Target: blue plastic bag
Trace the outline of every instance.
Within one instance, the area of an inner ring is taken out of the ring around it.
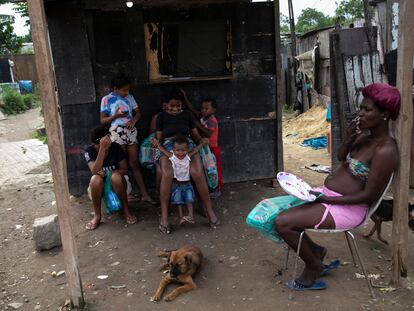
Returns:
[[[216,160],[215,156],[211,152],[210,148],[207,146],[203,146],[200,151],[200,154],[204,169],[207,180],[208,185],[210,189],[216,189],[218,186],[218,174]]]
[[[112,172],[108,171],[105,181],[103,199],[103,200],[107,214],[112,214],[118,212],[122,209],[122,205],[120,200],[116,194],[112,189],[111,182],[111,173]]]
[[[291,195],[285,196],[280,196],[263,200],[256,205],[249,214],[246,219],[246,223],[250,226],[256,229],[263,235],[274,242],[279,243],[283,241],[275,229],[274,224],[275,220],[280,213],[292,207],[299,206],[310,202],[301,200]]]
[[[21,94],[33,93],[32,81],[30,80],[20,80],[18,83]]]
[[[331,103],[328,103],[326,118],[326,121],[330,122],[331,120]]]
[[[320,149],[327,148],[327,137],[325,136],[319,136],[321,137],[311,138],[307,139],[303,141],[303,142],[299,144],[304,147],[312,147],[312,149]]]
[[[155,170],[155,164],[156,162],[159,158],[161,154],[159,150],[151,146],[151,138],[155,138],[155,134],[151,134],[146,138],[145,138],[140,147],[139,161],[141,165],[145,168],[150,170],[153,171]]]

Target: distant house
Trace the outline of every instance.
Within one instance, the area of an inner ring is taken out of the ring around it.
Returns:
[[[15,21],[15,17],[11,15],[0,14],[0,22],[9,22],[14,23]]]

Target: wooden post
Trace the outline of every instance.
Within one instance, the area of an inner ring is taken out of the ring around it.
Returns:
[[[282,98],[286,98],[282,96],[282,89],[281,66],[281,52],[280,29],[280,13],[279,0],[274,0],[274,20],[275,28],[274,26],[275,46],[275,66],[276,64],[275,72],[276,80],[275,78],[277,96],[276,97],[276,101],[277,101],[275,106],[276,110],[276,145],[277,167],[278,172],[282,171],[284,170],[283,149],[283,129],[282,123],[283,105]]]
[[[395,127],[395,135],[399,149],[399,168],[396,174],[395,181],[392,238],[392,274],[391,283],[395,286],[400,285],[400,276],[407,276],[407,264],[408,212],[407,208],[409,197],[409,185],[411,146],[411,137],[413,122],[413,107],[411,90],[412,88],[412,74],[414,51],[414,42],[411,37],[414,32],[414,20],[411,15],[414,10],[414,1],[410,0],[400,0],[399,5],[398,53],[397,70],[397,86],[401,93],[401,108],[399,117],[396,122]]]
[[[289,10],[290,27],[291,41],[291,53],[290,72],[291,72],[290,76],[291,80],[290,85],[290,107],[293,108],[295,107],[297,96],[297,90],[296,81],[297,69],[295,55],[296,57],[296,36],[295,29],[294,14],[292,0],[288,0]]]
[[[40,90],[43,107],[45,125],[49,150],[51,168],[54,184],[54,189],[58,214],[66,270],[73,305],[78,308],[84,308],[84,301],[81,280],[79,272],[77,257],[77,251],[73,237],[71,219],[69,194],[67,181],[66,160],[64,151],[63,138],[60,115],[58,109],[57,97],[55,91],[55,82],[52,58],[43,0],[28,0],[28,5],[32,35],[34,46],[36,63],[39,79]]]

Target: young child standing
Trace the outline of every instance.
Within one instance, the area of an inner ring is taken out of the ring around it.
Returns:
[[[132,170],[134,178],[141,192],[142,200],[152,204],[156,204],[150,196],[146,188],[138,163],[138,147],[136,123],[140,120],[141,116],[140,110],[133,96],[129,93],[131,82],[129,78],[124,73],[120,73],[111,80],[112,92],[106,96],[102,98],[100,110],[100,116],[101,124],[110,126],[109,130],[112,141],[119,144],[127,155],[129,164]]]
[[[194,191],[190,179],[190,168],[191,156],[197,153],[203,145],[207,143],[207,139],[203,139],[201,143],[195,147],[189,153],[189,141],[184,135],[177,135],[172,139],[173,145],[172,152],[167,151],[154,137],[152,140],[152,145],[160,150],[164,155],[168,157],[172,165],[174,177],[171,192],[171,205],[178,205],[180,221],[180,225],[184,225],[186,223],[195,224],[193,209],[194,195]],[[182,205],[187,205],[188,215],[184,216]]]
[[[188,109],[194,114],[196,118],[200,120],[200,124],[196,127],[200,132],[202,136],[209,138],[209,147],[212,153],[215,155],[218,174],[218,186],[211,195],[212,198],[218,198],[221,194],[221,189],[223,185],[222,178],[221,155],[220,157],[221,150],[218,144],[218,135],[219,131],[218,126],[218,122],[215,116],[215,114],[217,107],[216,101],[212,98],[206,98],[202,103],[201,111],[196,110],[188,99],[185,92],[182,90],[184,101]]]

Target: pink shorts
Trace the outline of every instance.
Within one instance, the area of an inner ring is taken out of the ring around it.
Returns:
[[[318,229],[321,224],[325,221],[330,212],[335,223],[335,229],[349,229],[354,228],[362,224],[365,220],[367,216],[369,210],[368,205],[364,204],[356,205],[335,205],[331,204],[321,203],[326,208],[321,220],[314,228]],[[331,190],[325,186],[321,186],[313,189],[315,191],[320,192],[327,196],[334,197],[342,196],[343,195]]]

